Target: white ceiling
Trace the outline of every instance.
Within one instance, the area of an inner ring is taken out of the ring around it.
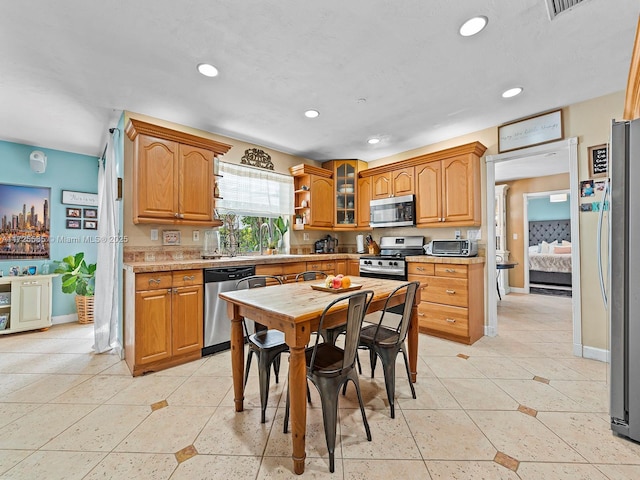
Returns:
[[[102,0],[27,0],[3,2],[0,18],[0,139],[31,145],[93,155],[101,155],[109,127],[114,127],[123,109],[220,134],[312,159],[353,158],[372,160],[556,108],[625,89],[640,4],[635,0],[588,0],[550,21],[545,0],[325,0],[321,1],[279,0]],[[457,32],[464,19],[480,14],[489,17],[488,27],[476,37],[462,38]],[[196,63],[211,62],[222,72],[214,79],[197,74]],[[513,86],[524,86],[524,94],[509,100],[500,98],[501,91]],[[321,115],[312,121],[302,115],[307,108],[319,109]],[[365,140],[378,135],[383,141],[372,147]]]

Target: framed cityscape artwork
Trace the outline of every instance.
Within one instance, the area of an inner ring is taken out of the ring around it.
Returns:
[[[50,255],[49,241],[50,223],[50,188],[4,184],[0,184],[0,260],[15,259],[48,259]]]

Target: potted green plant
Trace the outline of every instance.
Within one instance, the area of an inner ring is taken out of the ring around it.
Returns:
[[[62,274],[62,292],[68,294],[76,294],[75,300],[78,316],[79,323],[89,323],[93,322],[95,279],[96,264],[86,264],[84,251],[79,253],[63,258],[63,260],[54,262],[56,266],[54,273],[58,273]]]

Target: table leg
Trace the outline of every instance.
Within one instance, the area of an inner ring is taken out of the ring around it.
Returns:
[[[290,347],[289,384],[291,429],[292,433],[293,452],[292,456],[295,474],[303,474],[305,467],[305,460],[306,456],[305,449],[306,421],[306,373],[305,350],[304,346],[300,347]]]
[[[500,271],[499,269],[496,273],[496,280],[497,292],[499,299],[500,300],[501,300],[501,296],[499,284],[499,279]]]
[[[231,356],[233,380],[235,409],[237,413],[243,411],[244,387],[244,334],[243,330],[242,317],[237,318],[235,313],[231,321]]]
[[[418,346],[418,335],[419,331],[418,318],[418,308],[416,302],[412,307],[411,318],[407,335],[408,347],[409,370],[410,370],[411,380],[414,384],[417,380],[417,368]]]

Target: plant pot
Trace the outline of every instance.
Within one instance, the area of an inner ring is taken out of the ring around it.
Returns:
[[[79,324],[84,324],[93,323],[94,319],[94,296],[86,296],[76,295],[75,300],[77,310],[78,320]]]

